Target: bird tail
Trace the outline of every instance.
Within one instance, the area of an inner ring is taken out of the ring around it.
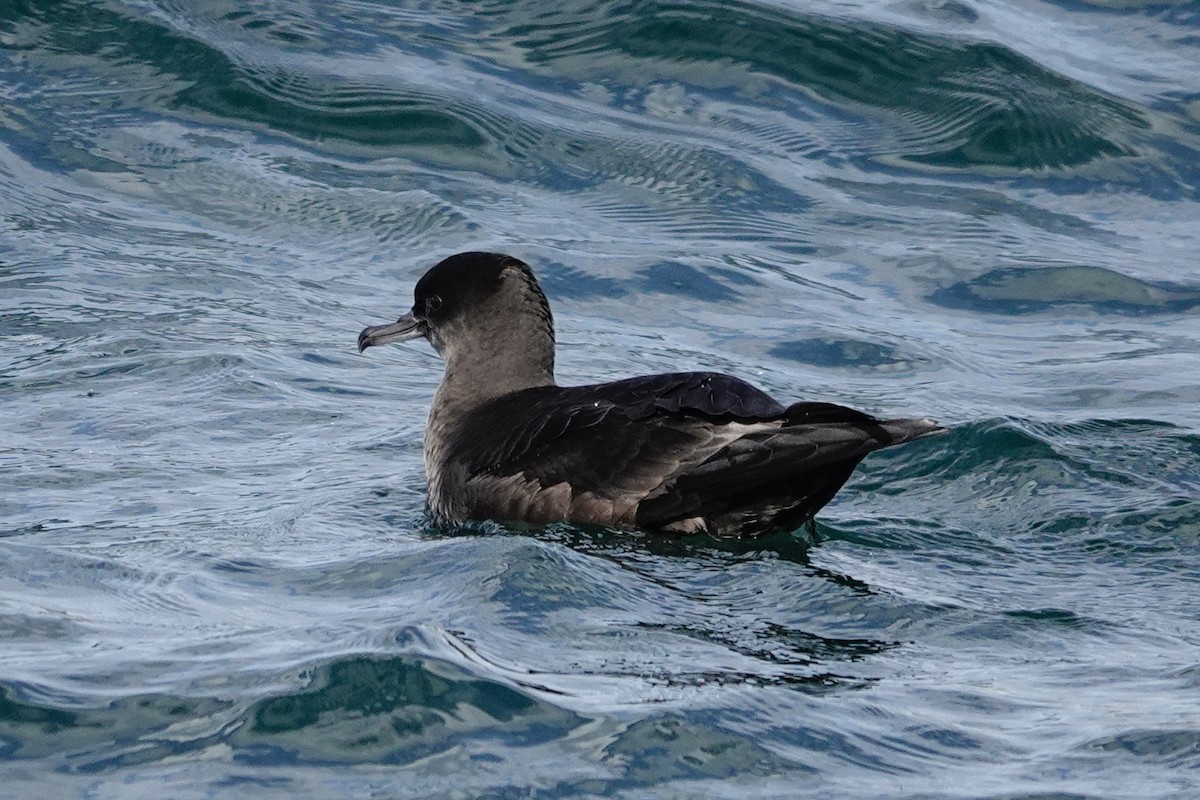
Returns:
[[[827,423],[839,423],[852,425],[862,429],[878,442],[876,449],[906,442],[932,435],[946,432],[945,428],[928,419],[906,418],[879,420],[866,413],[835,404],[818,402],[798,402],[788,407],[784,413],[785,425],[805,425]]]
[[[877,424],[892,438],[890,444],[898,444],[934,435],[946,433],[948,429],[928,419],[902,418],[881,421]]]

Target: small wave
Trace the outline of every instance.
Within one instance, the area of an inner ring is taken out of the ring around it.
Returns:
[[[1185,313],[1200,306],[1200,289],[1184,284],[1146,281],[1101,267],[1089,266],[1008,267],[992,270],[972,279],[938,289],[928,299],[947,308],[962,308],[986,313],[1019,314],[1042,312],[1069,306],[1085,306],[1097,312],[1140,315]]]
[[[537,741],[546,736],[566,736],[583,721],[578,716],[494,681],[480,679],[447,662],[427,657],[350,656],[300,670],[296,689],[247,704],[212,698],[149,694],[117,699],[100,706],[67,698],[52,704],[42,689],[31,686],[0,686],[0,756],[16,761],[54,757],[64,759],[71,772],[97,773],[195,754],[219,744],[228,748],[231,756],[248,763],[407,763],[453,748],[465,736],[503,730],[506,741]]]
[[[885,25],[779,11],[742,3],[649,3],[628,11],[611,6],[605,25],[595,8],[565,8],[553,21],[529,20],[508,30],[521,44],[529,61],[571,71],[585,53],[593,56],[584,63],[596,64],[598,53],[610,52],[648,65],[644,73],[709,88],[735,87],[763,98],[762,79],[791,87],[847,109],[886,111],[905,131],[898,138],[902,159],[946,167],[1052,168],[1084,164],[1099,158],[1133,154],[1133,142],[1150,127],[1143,110],[1056,73],[995,43],[938,37]]]
[[[868,340],[846,337],[821,337],[780,342],[767,351],[773,356],[823,368],[881,371],[911,371],[928,366],[928,359],[918,355],[906,353],[902,347]]]
[[[407,763],[449,749],[464,735],[502,729],[507,740],[537,739],[552,731],[554,736],[566,736],[582,722],[576,715],[496,682],[475,677],[446,662],[427,658],[387,657],[350,657],[312,669],[308,686],[292,693],[258,701],[246,713],[247,725],[231,737],[231,743],[250,761],[267,763],[317,761],[344,763]]]
[[[1092,740],[1080,747],[1081,755],[1102,758],[1107,766],[1115,759],[1126,761],[1156,764],[1166,768],[1192,771],[1200,769],[1200,729],[1191,728],[1178,729],[1132,730]]]

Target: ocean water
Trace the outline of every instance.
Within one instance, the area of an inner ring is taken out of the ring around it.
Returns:
[[[1196,2],[901,0],[893,2],[196,2],[192,0],[0,0],[0,798],[708,798],[1115,799],[1200,797],[1200,10]],[[932,416],[951,433],[871,456],[820,518],[818,529],[739,543],[575,528],[437,530],[425,516],[420,437],[441,364],[423,342],[355,353],[357,331],[407,310],[414,281],[439,258],[467,248],[507,251],[533,264],[557,313],[562,383],[697,367],[732,372],[785,399],[835,400],[879,414]]]

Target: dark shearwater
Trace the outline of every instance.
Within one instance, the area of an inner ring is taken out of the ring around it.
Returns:
[[[860,411],[824,402],[799,402],[785,407],[752,385],[729,375],[706,372],[658,374],[587,386],[559,387],[554,380],[555,337],[550,307],[529,266],[515,258],[497,253],[469,252],[451,256],[428,271],[415,285],[413,309],[394,323],[365,328],[358,338],[358,349],[425,336],[447,364],[429,414],[424,445],[429,509],[440,524],[486,519],[547,523],[559,521],[720,536],[754,535],[802,526],[830,501],[867,453],[944,430],[924,418],[880,420]]]

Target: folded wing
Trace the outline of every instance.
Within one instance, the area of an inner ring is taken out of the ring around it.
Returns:
[[[731,376],[709,373],[675,373],[582,387],[537,387],[502,397],[472,416],[472,424],[458,433],[455,458],[466,467],[464,493],[469,499],[468,516],[550,521],[554,519],[670,530],[749,533],[803,523],[832,498],[867,453],[938,430],[931,422],[899,420],[882,422],[860,412],[832,404],[800,403],[786,408],[756,388]],[[504,429],[496,429],[489,420],[522,420]]]

